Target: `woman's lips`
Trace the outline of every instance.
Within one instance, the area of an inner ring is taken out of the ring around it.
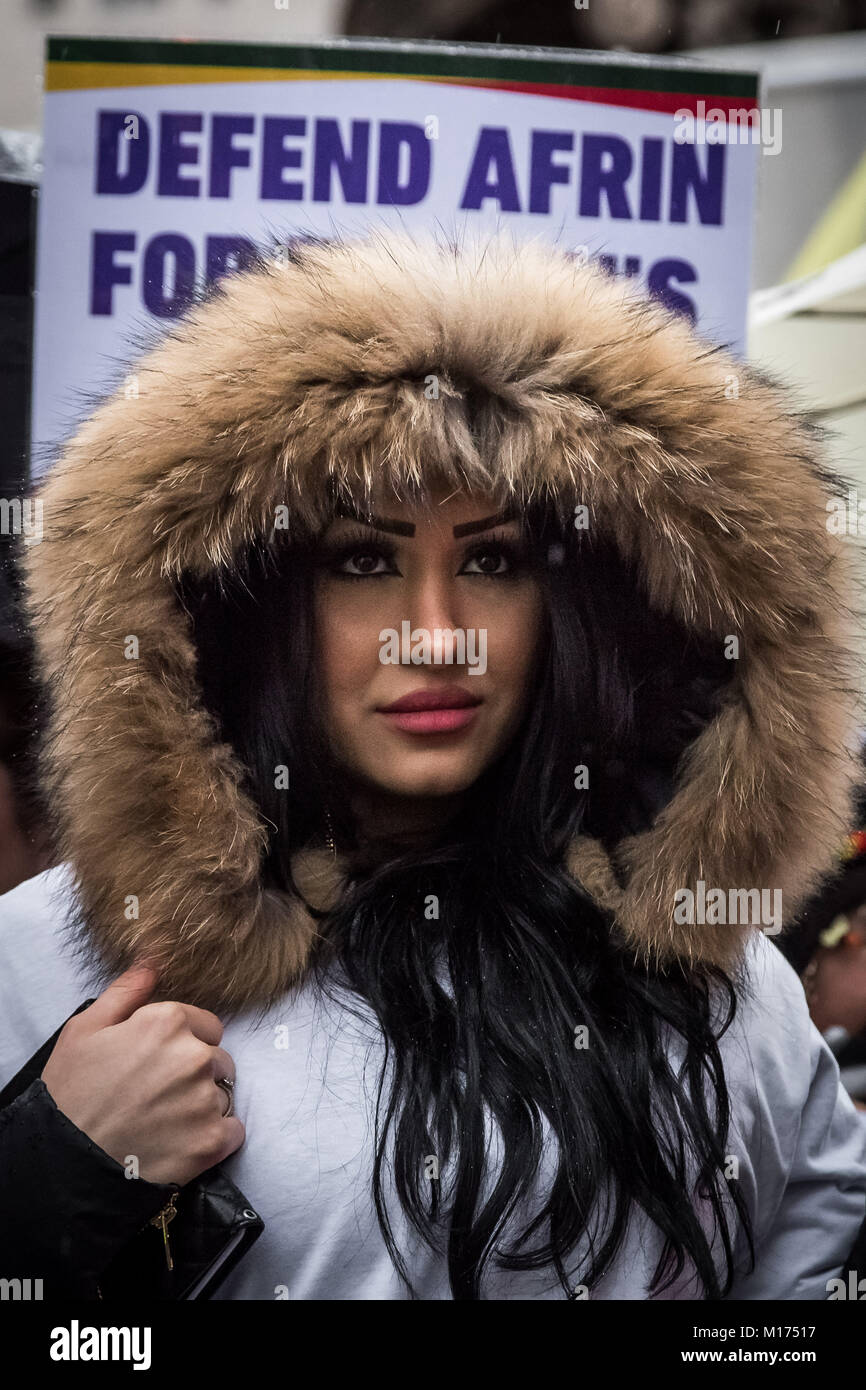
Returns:
[[[407,732],[422,734],[450,732],[467,726],[474,719],[481,700],[464,687],[450,686],[428,690],[420,689],[412,692],[379,711],[392,726]]]
[[[441,733],[450,732],[465,727],[475,718],[479,705],[475,705],[458,708],[444,708],[398,712],[380,711],[385,719],[394,727],[409,732],[420,734]]]

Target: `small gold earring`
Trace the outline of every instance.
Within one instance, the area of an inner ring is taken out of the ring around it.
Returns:
[[[325,811],[326,833],[326,847],[333,856],[336,857],[336,850],[332,822],[328,808],[326,806]]]

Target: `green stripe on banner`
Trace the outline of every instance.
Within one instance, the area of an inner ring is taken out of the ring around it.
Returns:
[[[710,68],[698,71],[693,65],[657,67],[642,61],[628,63],[601,52],[590,62],[546,50],[544,57],[525,56],[529,50],[515,49],[521,56],[499,56],[487,45],[461,45],[459,49],[423,43],[408,51],[385,44],[272,45],[174,41],[54,37],[47,37],[48,61],[157,63],[186,66],[227,66],[338,69],[348,72],[378,70],[386,74],[498,79],[577,86],[748,98],[757,96],[758,75]]]

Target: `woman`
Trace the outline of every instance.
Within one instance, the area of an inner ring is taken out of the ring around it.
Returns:
[[[50,708],[42,765],[61,864],[2,900],[3,1005],[0,1134],[6,1240],[27,1275],[50,1269],[53,1292],[102,1297],[140,1277],[142,1296],[245,1298],[826,1298],[865,1216],[866,1136],[791,970],[768,938],[831,859],[849,807],[852,700],[846,688],[845,553],[823,525],[828,483],[815,436],[772,386],[621,284],[539,242],[462,249],[382,233],[362,243],[313,242],[228,280],[138,366],[134,380],[83,427],[44,487],[45,540],[27,556],[28,602]],[[70,1191],[46,1191],[59,1148],[69,1155]],[[207,1245],[202,1203],[223,1214],[219,1249]]]

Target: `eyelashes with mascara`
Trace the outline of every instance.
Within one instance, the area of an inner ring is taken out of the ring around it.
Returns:
[[[359,527],[335,543],[324,543],[322,564],[335,577],[352,581],[386,578],[398,572],[393,568],[397,545],[382,533]],[[463,556],[463,563],[491,553],[504,557],[508,566],[506,571],[494,573],[477,572],[474,577],[496,579],[511,579],[524,572],[527,567],[526,545],[505,532],[491,532],[482,540],[468,544]],[[367,554],[387,560],[392,567],[388,570],[364,574],[350,574],[340,567],[359,554]]]

